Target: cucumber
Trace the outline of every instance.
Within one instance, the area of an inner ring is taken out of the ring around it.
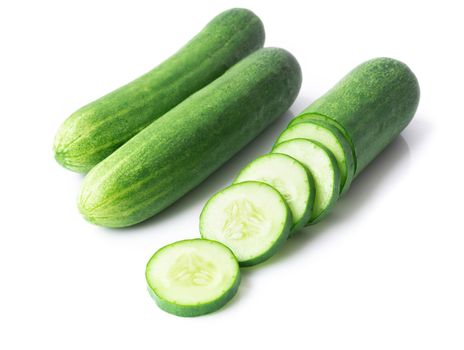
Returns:
[[[355,170],[354,167],[354,161],[351,148],[349,144],[340,132],[333,126],[316,121],[308,121],[303,123],[299,123],[284,130],[276,141],[276,145],[284,141],[285,141],[297,138],[302,138],[316,141],[327,147],[335,157],[340,171],[341,179],[340,189],[342,193],[345,193],[349,187],[353,178]]]
[[[241,61],[212,83],[188,98],[142,131],[91,170],[84,179],[78,201],[79,210],[88,221],[100,225],[110,227],[120,227],[129,226],[147,219],[167,207],[196,186],[221,165],[256,136],[267,126],[290,107],[297,95],[301,84],[301,70],[295,58],[285,50],[276,48],[266,48],[257,51]]]
[[[331,152],[324,146],[318,142],[300,138],[283,142],[277,145],[272,151],[274,153],[282,153],[290,156],[296,159],[309,169],[314,179],[316,189],[315,200],[310,223],[315,223],[328,214],[330,210],[334,205],[339,197],[340,183],[340,172],[335,158]]]
[[[60,127],[55,137],[54,150],[56,160],[64,167],[73,171],[85,173],[148,125],[192,94],[205,86],[221,75],[230,67],[254,51],[263,46],[265,36],[262,22],[254,13],[245,9],[231,9],[218,15],[198,34],[179,51],[151,71],[130,83],[91,103],[74,112]]]
[[[390,58],[376,58],[359,65],[324,95],[318,99],[303,111],[302,115],[322,115],[333,120],[343,127],[353,143],[357,159],[356,175],[360,173],[410,122],[418,106],[420,94],[418,82],[412,71],[403,63]]]
[[[240,272],[238,263],[232,252],[224,245],[213,241],[201,239],[191,239],[176,242],[159,249],[151,258],[146,267],[146,280],[148,284],[148,290],[160,308],[174,315],[188,317],[203,315],[217,310],[226,304],[237,292],[240,282]]]
[[[222,190],[209,199],[202,211],[200,217],[200,233],[203,238],[219,241],[229,247],[234,253],[241,266],[251,266],[264,261],[274,255],[287,239],[292,225],[292,218],[290,209],[281,194],[271,186],[261,182],[249,181],[232,185]]]
[[[289,156],[282,154],[272,153],[259,157],[246,166],[239,174],[233,183],[240,183],[246,181],[257,181],[266,183],[276,189],[285,199],[292,213],[293,224],[290,232],[295,232],[306,224],[309,220],[314,202],[315,192],[314,182],[312,176],[301,163]]]

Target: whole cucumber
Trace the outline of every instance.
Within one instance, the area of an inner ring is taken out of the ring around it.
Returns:
[[[55,138],[54,149],[56,160],[67,169],[85,173],[148,125],[195,92],[202,88],[221,75],[230,67],[251,53],[263,46],[265,35],[262,22],[254,13],[245,9],[231,9],[218,15],[198,34],[179,51],[145,75],[74,112],[60,127]]]
[[[83,181],[78,203],[80,212],[89,222],[108,227],[121,227],[133,225],[149,218],[170,205],[197,185],[256,136],[267,126],[289,108],[297,96],[301,83],[301,72],[299,64],[289,52],[276,48],[266,48],[257,51],[238,63],[213,82],[191,96],[147,127],[91,170]]]
[[[324,95],[307,107],[297,118],[301,116],[324,116],[334,120],[345,129],[345,133],[351,138],[357,160],[356,174],[358,174],[406,127],[413,117],[419,103],[420,91],[418,82],[413,72],[402,62],[389,58],[376,58],[361,64],[353,70]]]

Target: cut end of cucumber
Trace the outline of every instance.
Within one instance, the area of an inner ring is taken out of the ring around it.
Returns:
[[[292,225],[292,218],[290,210],[284,199],[278,191],[263,182],[248,181],[232,185],[214,195],[206,204],[200,216],[200,232],[203,238],[219,241],[229,247],[234,253],[241,266],[249,266],[257,264],[271,257],[286,241]]]
[[[173,243],[162,248],[153,255],[146,267],[146,278],[150,293],[161,309],[175,315],[187,317],[203,315],[217,310],[227,303],[237,292],[240,281],[240,272],[238,263],[233,253],[221,243],[204,239],[191,239]]]

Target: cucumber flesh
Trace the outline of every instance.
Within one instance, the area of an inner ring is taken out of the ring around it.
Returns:
[[[215,311],[227,303],[237,292],[240,281],[240,272],[238,263],[232,252],[224,245],[213,241],[201,239],[193,239],[180,241],[167,245],[156,252],[149,261],[146,268],[146,277],[149,291],[161,309],[175,315],[187,317],[192,316],[197,316]]]
[[[304,113],[303,113],[296,117],[288,124],[287,129],[300,123],[311,122],[316,122],[331,126],[335,128],[342,134],[344,138],[348,143],[350,147],[353,161],[354,163],[354,168],[355,174],[357,169],[357,157],[355,152],[355,148],[352,140],[350,136],[343,126],[335,120],[327,116],[315,113]]]
[[[276,144],[292,139],[301,138],[312,140],[319,142],[328,148],[334,155],[337,161],[341,176],[341,182],[340,186],[343,193],[348,189],[354,176],[354,161],[351,148],[341,133],[334,127],[327,124],[325,125],[317,121],[308,121],[306,122],[296,124],[284,130],[276,142]]]
[[[294,232],[301,228],[309,221],[314,202],[315,192],[314,182],[311,175],[302,164],[293,158],[283,154],[272,153],[259,157],[246,166],[239,174],[233,183],[240,183],[246,181],[257,181],[265,183],[276,189],[285,199],[292,213],[293,223],[291,231]]]
[[[289,208],[281,194],[272,187],[264,183],[252,181],[248,181],[229,186],[217,193],[208,200],[200,216],[200,233],[203,238],[219,241],[229,247],[234,253],[241,266],[249,266],[257,264],[269,258],[281,247],[288,237],[292,223],[292,216]]]
[[[339,197],[340,181],[340,172],[335,158],[331,152],[324,146],[316,141],[312,141],[305,139],[293,139],[279,144],[273,149],[272,153],[281,153],[286,154],[296,159],[306,166],[313,176],[316,188],[315,201],[311,218],[309,223],[314,223],[318,221],[327,214],[336,202]]]

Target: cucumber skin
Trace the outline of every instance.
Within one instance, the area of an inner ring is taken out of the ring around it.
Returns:
[[[56,135],[54,149],[56,160],[67,169],[85,173],[136,134],[141,130],[185,99],[221,75],[230,67],[251,53],[263,46],[265,37],[263,24],[255,14],[245,9],[231,9],[218,15],[197,35],[175,54],[145,75],[74,112],[62,125]]]
[[[359,65],[339,82],[334,87],[304,110],[301,114],[315,113],[332,118],[340,124],[350,136],[354,146],[357,159],[357,166],[356,175],[360,173],[410,122],[413,117],[419,103],[420,93],[418,82],[413,72],[402,62],[389,58],[375,58]]]
[[[183,305],[174,303],[159,297],[149,283],[147,277],[147,288],[150,295],[161,309],[173,315],[184,317],[194,317],[199,316],[217,311],[230,301],[236,294],[239,288],[241,280],[241,276],[238,261],[237,264],[237,275],[232,286],[224,295],[207,304],[191,305]],[[210,241],[216,244],[221,244],[229,251],[231,255],[235,257],[232,251],[228,247],[221,243],[216,241]],[[160,249],[182,242],[182,241],[177,241],[166,246]],[[195,239],[188,239],[183,241],[200,240],[200,238]],[[201,238],[201,240],[209,241],[209,240]],[[148,268],[151,258],[147,264]]]
[[[194,94],[146,128],[91,170],[83,181],[78,202],[80,212],[89,222],[108,227],[123,227],[133,225],[149,218],[164,209],[196,186],[288,109],[295,99],[301,85],[301,70],[295,58],[285,50],[276,48],[265,48],[253,53],[230,69],[222,76],[206,87]]]

